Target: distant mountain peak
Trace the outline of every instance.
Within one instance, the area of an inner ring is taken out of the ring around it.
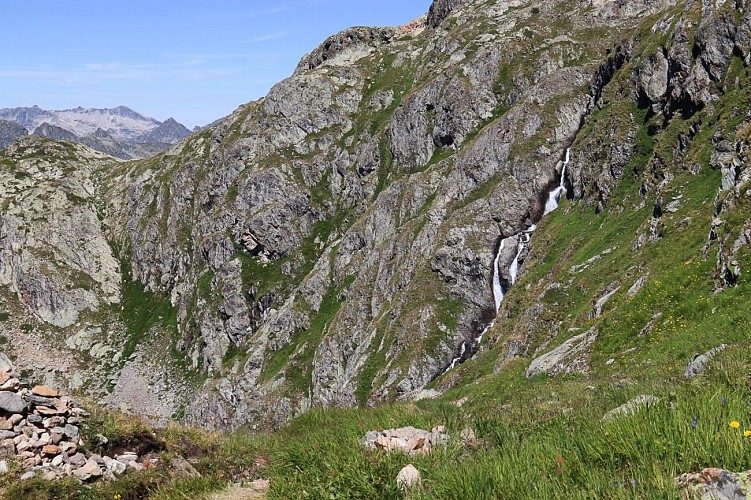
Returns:
[[[146,143],[159,143],[174,144],[178,142],[182,139],[190,135],[192,132],[173,118],[168,118],[157,128],[141,136],[137,140],[137,142]]]

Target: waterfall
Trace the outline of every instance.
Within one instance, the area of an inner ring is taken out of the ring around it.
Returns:
[[[444,372],[445,373],[449,371],[455,367],[456,365],[461,359],[466,351],[466,341],[462,343],[460,353],[457,357],[453,359],[450,365]]]
[[[534,224],[518,234],[517,252],[509,268],[509,287],[515,284],[518,278],[519,268],[519,259],[531,240],[532,235],[538,226]],[[500,243],[493,265],[493,292],[496,317],[507,291],[502,288],[500,272],[500,259],[506,244],[506,240],[511,238],[503,238]],[[566,191],[565,184],[565,174],[570,161],[571,148],[567,148],[566,154],[561,173],[560,183],[549,195],[543,216],[548,214],[558,208],[561,197]],[[459,355],[455,357],[443,373],[445,374],[456,366],[462,359],[466,352],[468,344],[476,346],[480,345],[486,333],[495,325],[496,319],[493,319],[476,338],[462,342]],[[470,357],[475,354],[471,353]]]
[[[565,176],[568,164],[570,163],[570,156],[571,148],[567,148],[566,154],[561,173],[559,186],[548,194],[549,196],[545,207],[544,216],[558,208],[561,196],[566,192],[565,183]]]
[[[495,307],[496,315],[504,297],[504,293],[500,279],[499,262],[502,252],[505,247],[505,239],[502,239],[494,261],[493,268],[493,292],[495,303]]]
[[[519,267],[519,259],[525,249],[527,244],[531,241],[531,234],[535,231],[537,227],[536,225],[532,225],[529,229],[522,231],[519,236],[517,253],[509,269],[510,281],[509,286],[510,286],[516,283],[518,277]],[[498,311],[498,307],[496,307],[496,314]]]

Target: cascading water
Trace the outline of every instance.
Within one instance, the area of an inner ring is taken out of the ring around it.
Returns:
[[[561,196],[566,192],[565,183],[565,178],[566,170],[570,161],[570,156],[571,148],[567,148],[565,160],[563,164],[559,186],[550,193],[545,207],[544,216],[558,208]]]
[[[528,229],[519,234],[518,246],[517,253],[509,269],[510,282],[509,285],[510,286],[516,283],[518,277],[519,265],[519,259],[525,249],[527,244],[531,241],[531,234],[537,229],[537,225],[533,225]],[[496,307],[496,314],[498,311],[498,307]]]
[[[509,238],[501,240],[493,265],[493,291],[496,317],[507,291],[502,286],[500,272],[500,261],[506,242]],[[517,282],[519,269],[519,259],[531,240],[533,232],[537,229],[537,225],[533,225],[518,234],[518,241],[517,252],[509,268],[509,287]],[[571,148],[567,148],[566,154],[562,169],[560,182],[558,187],[549,193],[543,216],[557,209],[562,195],[566,192],[565,183],[565,176],[567,168],[570,162]],[[459,355],[455,357],[443,373],[447,373],[459,363],[467,352],[468,344],[477,346],[481,344],[485,334],[494,326],[496,319],[493,319],[476,338],[470,341],[466,339],[461,345]]]
[[[504,291],[500,280],[499,263],[500,258],[505,247],[505,239],[500,241],[500,245],[494,261],[493,286],[493,292],[494,298],[496,315],[504,296]]]

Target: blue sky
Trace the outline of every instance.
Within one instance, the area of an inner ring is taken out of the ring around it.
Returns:
[[[172,116],[189,127],[206,124],[233,111],[238,105],[265,95],[272,85],[291,74],[302,55],[313,49],[328,36],[352,25],[388,26],[403,24],[427,12],[431,0],[234,0],[71,0],[0,0],[0,43],[3,48],[0,69],[0,108],[37,105],[47,109],[127,106],[161,121]]]

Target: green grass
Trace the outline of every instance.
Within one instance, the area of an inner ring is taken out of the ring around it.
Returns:
[[[172,306],[169,298],[146,290],[142,284],[133,279],[129,261],[125,258],[122,262],[123,277],[122,292],[122,310],[121,318],[127,329],[127,338],[123,347],[122,356],[125,361],[134,353],[137,347],[154,327],[158,325],[170,331],[177,331],[177,311]]]
[[[367,402],[372,392],[374,382],[378,373],[386,364],[386,357],[388,349],[384,345],[384,349],[378,349],[385,334],[385,327],[381,327],[377,329],[377,334],[372,343],[375,348],[367,357],[364,365],[359,374],[357,384],[356,395],[358,403],[364,406]]]
[[[407,498],[680,498],[674,480],[677,475],[711,466],[737,471],[751,468],[751,439],[742,435],[751,425],[748,408],[751,399],[751,346],[747,340],[717,356],[704,374],[691,382],[671,377],[647,386],[623,385],[601,376],[586,381],[577,377],[524,379],[519,370],[494,376],[478,384],[457,388],[438,401],[383,406],[371,409],[313,409],[273,435],[254,435],[243,432],[222,435],[176,426],[156,434],[167,445],[160,457],[167,468],[172,456],[187,457],[203,476],[197,479],[182,479],[170,475],[168,468],[142,473],[131,473],[117,483],[98,483],[89,489],[72,482],[43,482],[19,483],[6,476],[0,480],[6,498],[87,498],[112,498],[116,493],[131,499],[137,494],[154,498],[187,498],[220,489],[230,480],[271,479],[270,498],[402,498],[394,479],[401,468],[412,462],[423,474],[423,487],[408,493]],[[467,445],[455,440],[425,456],[410,457],[360,449],[359,440],[367,431],[410,425],[425,429],[444,424],[453,437],[466,426],[474,429],[479,441]],[[93,421],[102,433],[115,440],[143,434],[144,425],[110,413],[95,412]],[[642,393],[655,394],[662,402],[610,421],[601,420],[604,413]],[[461,408],[451,402],[467,396],[472,401]],[[739,430],[729,427],[731,420],[740,422]],[[583,391],[584,383],[594,387]]]
[[[284,369],[285,376],[293,390],[306,394],[311,384],[313,356],[330,323],[336,316],[342,304],[339,300],[339,294],[354,282],[355,276],[349,276],[339,288],[333,282],[324,296],[318,311],[314,316],[307,330],[296,332],[292,342],[281,349],[268,353],[261,377],[262,381],[270,380]]]

